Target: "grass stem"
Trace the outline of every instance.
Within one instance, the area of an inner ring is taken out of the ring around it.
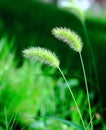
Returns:
[[[59,66],[58,68],[64,80],[65,81],[68,88],[70,92],[75,104],[80,117],[84,130],[86,130],[85,124],[82,117],[81,113],[75,98],[73,93],[67,81],[67,80],[64,75],[61,69],[60,68]]]
[[[100,106],[102,109],[102,99],[100,90],[100,86],[98,74],[96,63],[93,52],[90,39],[88,33],[86,25],[85,20],[82,19],[81,22],[83,30],[85,35],[85,39],[89,49],[90,59],[90,61],[93,61],[89,63],[93,64],[92,65],[93,70],[95,75],[96,86],[99,98],[100,102]],[[104,125],[104,122],[102,118],[101,123],[102,121],[102,125]],[[103,117],[103,113],[101,111],[101,113]],[[92,70],[91,69],[91,71],[92,71]],[[92,77],[91,76],[91,78],[92,78]]]
[[[83,61],[81,53],[79,53],[80,58],[83,71],[85,83],[87,95],[88,104],[90,117],[91,126],[91,130],[93,130],[93,126],[92,117],[91,106],[89,94],[88,88],[87,79],[86,75]]]
[[[86,42],[88,46],[89,50],[90,57],[90,61],[93,61],[91,62],[92,64],[93,70],[95,74],[96,84],[97,89],[99,96],[101,102],[101,97],[99,84],[99,80],[97,70],[97,68],[94,56],[92,48],[90,39],[89,38],[87,29],[86,24],[84,19],[83,21],[81,21],[83,29],[85,36]],[[91,69],[91,71],[92,71],[92,70]]]

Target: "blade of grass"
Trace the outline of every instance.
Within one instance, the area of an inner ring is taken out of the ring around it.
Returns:
[[[8,123],[7,116],[7,112],[6,107],[4,107],[4,111],[5,119],[6,130],[8,130]]]
[[[88,129],[91,123],[91,120],[87,126],[87,130]],[[92,117],[92,121],[94,119],[95,113],[94,113]]]
[[[14,116],[12,124],[10,128],[10,130],[12,130],[15,123],[15,121],[17,116],[18,110]]]
[[[46,119],[44,118],[49,119],[51,119],[59,121],[73,127],[77,129],[78,130],[83,130],[83,128],[82,128],[78,125],[72,122],[61,118],[50,116],[45,116],[43,117],[37,117],[40,118]]]

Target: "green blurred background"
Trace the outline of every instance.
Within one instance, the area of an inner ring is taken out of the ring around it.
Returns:
[[[0,0],[0,65],[0,126],[0,130],[5,129],[6,123],[6,116],[7,118],[7,122],[10,122],[7,129],[22,129],[25,125],[25,129],[50,130],[59,129],[67,130],[80,129],[81,124],[78,116],[76,110],[74,110],[74,104],[62,78],[58,71],[45,66],[40,64],[27,61],[22,57],[22,50],[29,47],[33,46],[37,46],[44,47],[51,50],[55,52],[61,61],[60,65],[70,84],[75,94],[77,100],[81,107],[81,110],[85,118],[86,125],[89,121],[89,116],[87,111],[86,94],[85,90],[82,70],[81,65],[78,54],[70,50],[69,47],[54,38],[51,33],[52,28],[57,27],[65,27],[70,28],[76,32],[80,35],[84,44],[82,54],[84,59],[85,67],[87,75],[91,101],[92,105],[92,110],[94,114],[94,126],[96,130],[100,130],[101,129],[105,130],[106,126],[105,125],[106,121],[105,117],[106,111],[106,103],[105,105],[106,95],[105,97],[106,89],[105,85],[106,81],[106,62],[105,58],[106,46],[106,10],[97,17],[95,15],[90,9],[86,14],[86,24],[95,60],[99,82],[96,82],[96,78],[94,72],[90,72],[90,67],[92,68],[84,33],[80,19],[73,13],[69,11],[64,8],[60,8],[54,3],[49,3],[43,2],[39,0]],[[54,116],[59,117],[54,120]],[[65,124],[63,119],[67,122]],[[68,120],[70,122],[68,125]],[[44,117],[47,116],[48,118]]]

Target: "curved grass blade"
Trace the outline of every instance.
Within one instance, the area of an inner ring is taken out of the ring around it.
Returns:
[[[51,119],[56,120],[68,125],[73,127],[77,129],[78,130],[83,130],[83,128],[73,122],[60,118],[51,116],[45,116],[43,117],[37,117],[40,118],[47,119]]]

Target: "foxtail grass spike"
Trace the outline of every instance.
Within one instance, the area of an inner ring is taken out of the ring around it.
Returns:
[[[77,52],[81,52],[82,51],[82,47],[83,45],[80,37],[74,32],[69,29],[60,27],[61,28],[57,27],[52,30],[52,34],[59,40],[61,40],[69,45],[69,47],[76,51]]]
[[[43,48],[37,47],[31,47],[33,48],[25,49],[23,52],[23,56],[26,58],[38,61],[40,61],[45,64],[47,64],[54,67],[58,68],[58,69],[60,72],[63,78],[64,79],[69,90],[75,104],[81,120],[82,122],[82,123],[84,130],[86,130],[86,129],[82,116],[79,108],[74,96],[72,91],[63,73],[59,66],[59,61],[55,54],[48,50]]]
[[[25,49],[23,52],[23,56],[26,58],[31,59],[35,61],[39,61],[50,66],[55,67],[59,67],[59,61],[56,55],[54,55],[56,54],[46,49],[39,47],[32,47],[28,49]]]

